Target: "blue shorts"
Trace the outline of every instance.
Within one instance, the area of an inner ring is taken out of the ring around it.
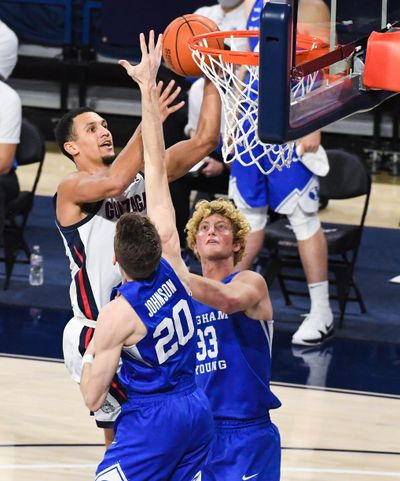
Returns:
[[[289,168],[285,167],[280,171],[276,169],[268,175],[263,174],[255,164],[247,167],[242,165],[237,160],[232,163],[230,189],[229,194],[239,208],[258,208],[268,206],[275,211],[284,214],[291,214],[297,205],[301,205],[305,212],[315,212],[318,210],[319,198],[319,185],[318,178],[306,167],[299,161],[292,162]]]
[[[245,422],[241,421],[233,422],[216,421],[216,434],[206,463],[202,471],[202,481],[223,481],[236,480],[271,481],[279,481],[280,477],[281,451],[279,430],[271,421],[263,419],[262,421]]]
[[[245,81],[246,85],[245,91],[252,101],[248,104],[244,103],[240,106],[245,114],[239,121],[238,138],[246,137],[246,141],[236,141],[234,160],[231,166],[231,177],[229,189],[229,195],[235,202],[239,209],[256,209],[269,207],[276,212],[283,214],[291,214],[298,204],[306,213],[316,212],[319,204],[319,186],[318,179],[302,162],[296,151],[294,142],[278,145],[261,143],[254,129],[258,114],[250,105],[258,102],[258,79],[253,75],[248,75]],[[278,159],[278,153],[280,149],[284,150],[284,158],[291,154],[292,160],[290,167],[285,167],[281,170],[276,168],[267,175],[262,172],[254,162],[256,160],[262,170],[268,172]],[[318,86],[323,78],[323,73],[315,75],[309,75],[302,84],[309,91]],[[260,0],[254,4],[249,25],[257,25],[260,9],[265,2]],[[302,95],[299,82],[292,84],[294,96]]]
[[[200,470],[207,456],[214,433],[214,425],[209,403],[204,393],[199,388],[191,388],[182,392],[152,396],[141,396],[127,401],[123,406],[115,426],[115,439],[106,452],[103,460],[98,467],[96,481],[166,481],[191,481]]]

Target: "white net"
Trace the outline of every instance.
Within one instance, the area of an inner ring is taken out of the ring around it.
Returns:
[[[191,45],[193,59],[205,74],[215,85],[220,95],[222,104],[222,153],[224,162],[228,163],[236,160],[245,166],[256,165],[264,175],[268,175],[275,169],[281,170],[285,167],[289,167],[292,161],[299,160],[293,141],[283,144],[267,144],[260,141],[257,132],[258,106],[258,90],[259,66],[237,65],[224,59],[222,54],[217,55],[208,53],[198,49],[197,46],[208,47],[206,38],[201,38]],[[292,89],[292,98],[298,99],[313,89],[317,73],[295,82]],[[231,50],[235,50],[235,43],[238,39],[232,36],[227,35],[225,41],[229,39]]]

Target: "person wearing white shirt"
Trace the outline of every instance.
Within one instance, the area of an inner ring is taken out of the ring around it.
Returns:
[[[20,135],[22,115],[21,101],[16,91],[7,84],[5,82],[11,74],[17,60],[18,40],[14,32],[8,28],[6,24],[0,21],[0,103],[1,107],[0,112],[0,245],[4,240],[4,226],[6,213],[9,202],[16,198],[19,192],[19,185],[15,170],[16,167],[15,158],[17,146],[20,141]]]
[[[202,15],[214,21],[218,26],[221,31],[225,31],[246,30],[246,25],[245,4],[244,0],[218,0],[218,3],[214,5],[201,7],[194,12],[196,14]],[[233,48],[236,50],[243,51],[248,50],[247,38],[235,39]],[[230,42],[227,38],[226,43],[230,47]]]

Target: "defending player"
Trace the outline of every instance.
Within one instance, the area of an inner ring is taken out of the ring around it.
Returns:
[[[258,481],[278,481],[280,477],[280,438],[278,428],[270,421],[269,410],[280,407],[280,402],[270,390],[271,350],[273,328],[272,309],[267,286],[263,277],[255,272],[247,270],[237,273],[234,268],[243,255],[246,237],[250,229],[247,219],[227,200],[212,200],[199,202],[191,219],[187,225],[187,243],[201,262],[203,277],[194,274],[190,274],[190,285],[195,301],[197,336],[197,384],[203,388],[210,401],[216,428],[216,433],[207,462],[202,472],[202,481],[247,480],[253,478]]]
[[[140,171],[143,166],[143,147],[139,128],[119,155],[115,155],[112,136],[108,128],[106,120],[90,109],[84,108],[68,112],[59,122],[56,128],[57,143],[64,154],[75,162],[77,170],[65,178],[58,186],[56,200],[56,215],[58,227],[63,239],[71,270],[70,296],[74,315],[65,328],[63,339],[63,346],[65,363],[72,377],[76,382],[80,381],[82,355],[93,335],[99,310],[109,301],[112,289],[122,281],[119,269],[112,264],[113,254],[113,239],[117,220],[125,212],[135,212],[146,215],[146,200],[143,175]],[[193,138],[173,145],[166,152],[166,162],[169,180],[180,177],[217,146],[219,140],[220,102],[218,94],[211,82],[206,82],[200,124]],[[111,385],[110,392],[103,406],[95,414],[97,426],[105,428],[107,446],[113,439],[113,423],[125,398],[123,391],[116,380]],[[164,119],[183,104],[171,105],[178,92],[171,93],[173,84],[169,84],[165,92],[160,94],[160,108]]]
[[[155,78],[161,59],[161,35],[154,46],[154,32],[150,32],[148,48],[142,33],[140,39],[142,54],[142,69],[121,60],[130,75],[139,84],[142,100],[142,130],[145,164],[145,181],[149,219],[134,213],[124,214],[118,222],[114,243],[116,261],[126,282],[117,291],[121,294],[100,311],[94,336],[83,358],[81,389],[88,407],[96,411],[103,403],[121,356],[122,366],[119,376],[128,397],[117,420],[115,438],[98,469],[97,480],[123,479],[128,481],[153,480],[191,480],[198,472],[206,456],[213,434],[213,421],[207,398],[195,384],[195,343],[192,300],[188,290],[189,273],[181,258],[179,242],[164,161],[165,153],[161,121],[158,109]]]

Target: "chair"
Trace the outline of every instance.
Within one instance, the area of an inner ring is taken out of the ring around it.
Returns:
[[[338,300],[340,311],[339,327],[342,327],[347,301],[357,301],[362,313],[366,312],[365,304],[354,277],[354,270],[368,208],[371,188],[371,178],[366,167],[358,156],[342,150],[327,150],[330,166],[330,170],[327,176],[320,179],[320,196],[326,200],[335,199],[347,199],[364,196],[360,220],[357,225],[350,225],[335,223],[322,223],[328,246],[328,270],[330,274],[330,282],[336,285],[336,294],[329,297]],[[305,282],[304,274],[300,275],[294,270],[302,269],[295,237],[286,218],[282,218],[267,226],[264,246],[269,254],[265,271],[265,276],[270,284],[277,275],[286,304],[291,304],[290,295],[308,296],[307,292],[303,291],[291,290],[284,281]],[[261,255],[261,260],[266,256],[265,248]]]
[[[17,197],[9,203],[6,215],[6,220],[4,234],[4,256],[0,258],[0,261],[5,263],[5,273],[4,290],[8,289],[15,262],[18,263],[28,264],[30,261],[30,248],[24,237],[24,233],[28,218],[33,206],[36,189],[41,175],[45,154],[45,143],[44,139],[36,126],[23,117],[21,128],[20,144],[17,149],[16,158],[19,166],[31,164],[37,164],[37,168],[33,184],[31,189],[27,191],[21,191]],[[18,259],[18,255],[21,250],[25,253],[27,259]]]

